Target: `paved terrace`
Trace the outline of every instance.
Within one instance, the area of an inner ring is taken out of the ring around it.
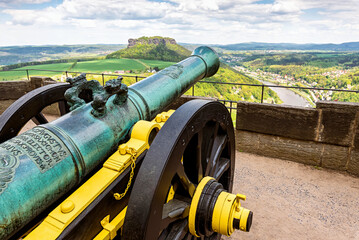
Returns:
[[[242,205],[254,212],[253,224],[250,233],[236,232],[230,238],[224,237],[224,239],[233,239],[250,240],[255,239],[290,240],[294,239],[329,240],[348,239],[359,240],[359,179],[348,174],[331,170],[318,168],[298,163],[241,152],[237,152],[236,159],[235,182],[233,191],[247,195],[247,200]]]

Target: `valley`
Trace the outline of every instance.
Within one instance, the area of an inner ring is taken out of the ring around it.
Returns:
[[[359,91],[359,52],[352,51],[314,50],[315,49],[340,49],[349,50],[358,47],[355,43],[336,45],[298,45],[249,43],[236,45],[213,45],[220,57],[222,64],[217,74],[205,81],[240,84],[245,85],[229,85],[205,83],[196,83],[194,93],[191,89],[186,94],[209,97],[215,97],[219,99],[234,101],[246,101],[272,103],[281,103],[300,106],[315,106],[315,102],[319,100],[348,101],[354,102],[359,101],[359,94],[354,91]],[[0,81],[27,79],[32,76],[46,76],[61,82],[66,81],[66,77],[75,76],[82,72],[86,72],[88,79],[95,79],[102,83],[123,74],[125,83],[129,85],[136,82],[135,76],[146,77],[188,57],[196,44],[177,44],[176,39],[157,37],[143,37],[136,39],[129,39],[129,44],[107,45],[92,45],[20,47],[0,47],[0,57],[5,56],[4,49],[15,54],[21,54],[25,51],[29,52],[23,56],[33,54],[35,61],[2,66],[4,71],[0,71]],[[282,86],[293,88],[264,87],[262,100],[262,87],[249,85],[257,85],[261,84]],[[51,60],[41,61],[46,54],[51,55]],[[334,89],[350,90],[354,92],[339,92]],[[319,88],[328,90],[302,89],[298,88]],[[295,50],[291,48],[304,49],[306,50]],[[54,59],[62,56],[67,58]]]

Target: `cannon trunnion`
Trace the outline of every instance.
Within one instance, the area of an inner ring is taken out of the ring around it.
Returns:
[[[0,238],[17,238],[24,234],[25,239],[112,239],[118,236],[122,239],[220,239],[221,234],[230,236],[235,228],[248,232],[251,225],[252,213],[239,204],[246,196],[231,194],[235,159],[233,123],[227,110],[221,103],[196,100],[189,102],[176,111],[160,112],[199,80],[214,75],[220,66],[216,52],[206,46],[195,49],[192,56],[128,88],[121,83],[121,78],[109,81],[104,88],[82,76],[68,80],[73,84],[65,95],[71,111],[53,122],[40,125],[22,134],[0,143]],[[85,90],[92,92],[92,99],[85,100],[79,96]],[[41,119],[41,115],[35,113],[36,119]],[[39,223],[35,230],[28,230]],[[15,112],[4,116],[16,116]],[[0,135],[6,137],[5,130]]]

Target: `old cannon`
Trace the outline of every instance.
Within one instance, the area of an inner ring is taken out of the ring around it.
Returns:
[[[129,87],[121,83],[121,78],[109,81],[103,88],[95,81],[87,81],[84,75],[68,79],[71,84],[56,84],[38,89],[22,97],[2,115],[0,119],[0,239],[18,238],[33,239],[112,239],[118,237],[125,239],[220,239],[221,235],[231,235],[236,228],[249,232],[253,213],[239,204],[246,196],[239,194],[231,194],[235,160],[234,132],[231,117],[225,106],[217,102],[194,100],[183,105],[176,111],[161,112],[200,79],[214,75],[219,67],[218,55],[209,47],[199,47],[186,59]],[[63,116],[49,123],[40,112],[47,99],[49,103],[60,101]],[[32,118],[41,125],[16,136],[20,127],[13,122],[25,122]],[[64,103],[63,93],[70,108],[69,110]]]

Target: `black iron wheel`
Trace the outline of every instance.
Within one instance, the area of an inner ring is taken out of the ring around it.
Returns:
[[[234,132],[231,117],[224,105],[220,103],[201,100],[193,100],[180,107],[167,121],[154,140],[143,162],[135,181],[131,194],[125,219],[122,237],[127,240],[152,239],[197,239],[188,232],[188,211],[196,186],[204,176],[212,176],[220,182],[227,191],[231,191],[234,171],[235,153]],[[220,234],[212,233],[200,239],[220,239]],[[175,191],[173,199],[169,201],[168,197],[172,187]]]
[[[66,103],[64,96],[65,91],[70,87],[70,84],[64,83],[60,83],[58,84],[52,84],[41,87],[34,90],[26,94],[14,102],[11,106],[6,109],[0,117],[0,143],[1,143],[11,138],[16,136],[27,122],[31,119],[36,125],[48,123],[48,121],[41,112],[44,108],[54,103],[58,103],[61,116],[70,111]]]

